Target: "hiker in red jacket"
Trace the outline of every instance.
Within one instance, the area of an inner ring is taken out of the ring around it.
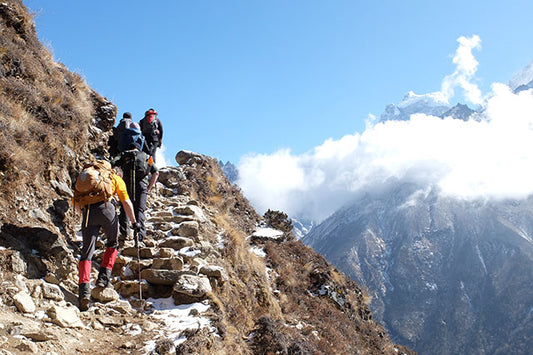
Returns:
[[[163,127],[160,120],[157,116],[157,112],[152,108],[146,111],[143,119],[141,119],[139,123],[141,128],[142,133],[145,139],[145,152],[152,156],[155,163],[156,158],[156,154],[157,148],[160,148],[161,146],[163,135]]]

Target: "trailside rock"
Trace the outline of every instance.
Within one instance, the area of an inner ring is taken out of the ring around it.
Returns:
[[[138,281],[122,281],[115,285],[115,289],[119,292],[122,297],[128,298],[132,296],[136,296],[139,297],[141,291],[143,295],[149,296],[149,286],[146,282],[142,282],[140,285]]]
[[[211,278],[211,277],[216,279],[219,285],[221,285],[229,280],[229,278],[227,274],[225,269],[223,267],[212,265],[204,265],[199,267],[199,274],[203,274]]]
[[[179,206],[175,208],[174,209],[174,214],[189,217],[200,222],[205,222],[207,219],[204,214],[202,209],[198,206],[191,204],[190,204],[183,206]]]
[[[160,242],[159,247],[170,248],[174,249],[175,250],[179,250],[185,247],[192,246],[194,245],[194,241],[192,239],[184,237],[169,237],[161,243]]]
[[[36,309],[36,306],[33,300],[29,294],[23,291],[17,293],[13,298],[14,303],[18,310],[23,313],[34,313]]]
[[[208,278],[206,276],[186,275],[182,275],[176,282],[173,288],[172,296],[174,299],[175,304],[180,304],[197,302],[203,300],[207,297],[207,293],[212,291],[211,285]]]
[[[147,281],[153,284],[162,285],[172,285],[176,283],[181,276],[194,274],[194,272],[185,270],[186,271],[176,270],[164,270],[150,269],[146,269],[141,272],[141,277]]]
[[[182,270],[184,263],[182,259],[178,257],[174,257],[170,258],[157,258],[153,259],[152,268],[155,269],[178,270]]]
[[[109,287],[101,288],[103,287],[96,287],[92,289],[91,293],[91,297],[95,300],[102,303],[107,303],[109,302],[118,300],[120,297],[116,291],[113,288]]]
[[[190,164],[196,162],[200,162],[206,159],[206,156],[201,154],[190,151],[185,150],[181,150],[176,154],[175,158],[176,162],[180,165],[186,164]]]
[[[57,285],[52,284],[44,282],[43,282],[41,286],[43,298],[50,299],[56,301],[60,301],[64,300],[64,295],[59,286]]]
[[[199,226],[198,222],[194,221],[186,221],[184,222],[183,222],[176,228],[170,232],[174,235],[178,235],[184,237],[195,238],[198,236],[199,232]]]
[[[53,305],[50,309],[47,310],[47,314],[50,318],[52,323],[56,324],[64,328],[86,328],[79,317],[77,308],[73,307],[62,307]]]

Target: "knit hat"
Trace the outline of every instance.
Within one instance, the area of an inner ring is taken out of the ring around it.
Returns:
[[[123,118],[127,119],[131,119],[132,117],[132,116],[130,112],[126,112],[123,114]]]

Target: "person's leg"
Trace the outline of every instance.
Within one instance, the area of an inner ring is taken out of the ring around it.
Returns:
[[[115,203],[108,203],[107,208],[102,209],[103,230],[107,238],[106,247],[100,268],[96,284],[96,286],[103,287],[107,287],[112,277],[112,271],[118,252],[119,239],[118,238],[119,226],[118,217],[116,213]]]
[[[88,309],[90,298],[90,277],[92,264],[91,260],[95,250],[96,240],[100,227],[97,225],[88,224],[87,226],[82,226],[82,235],[83,239],[80,259],[78,267],[79,273],[79,308],[82,312]]]
[[[120,206],[119,223],[119,246],[122,247],[128,235],[128,219],[124,209],[122,205]]]
[[[139,237],[138,235],[139,241],[143,241],[146,236],[146,229],[145,222],[146,220],[145,213],[147,201],[147,185],[140,181],[137,185],[136,198],[134,202],[134,210],[136,219],[140,226]]]
[[[152,142],[150,146],[150,154],[152,158],[154,163],[156,162],[156,156],[157,146],[157,142]]]

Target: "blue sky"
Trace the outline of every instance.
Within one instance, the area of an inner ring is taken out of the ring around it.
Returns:
[[[364,131],[368,114],[379,116],[387,104],[400,101],[409,90],[421,94],[439,90],[443,77],[455,71],[452,59],[460,36],[479,35],[482,48],[475,53],[480,64],[476,74],[476,84],[485,92],[493,82],[506,82],[533,59],[531,15],[533,11],[533,1],[313,1],[255,1],[251,0],[233,1],[212,0],[198,1],[121,1],[23,0],[24,4],[34,13],[39,39],[50,47],[56,59],[83,76],[88,84],[117,105],[119,115],[128,110],[138,119],[150,106],[157,110],[165,128],[166,160],[174,164],[174,155],[181,149],[191,150],[236,163],[245,155],[250,153],[269,154],[288,147],[293,154],[304,154],[330,138],[337,140],[346,135]]]

